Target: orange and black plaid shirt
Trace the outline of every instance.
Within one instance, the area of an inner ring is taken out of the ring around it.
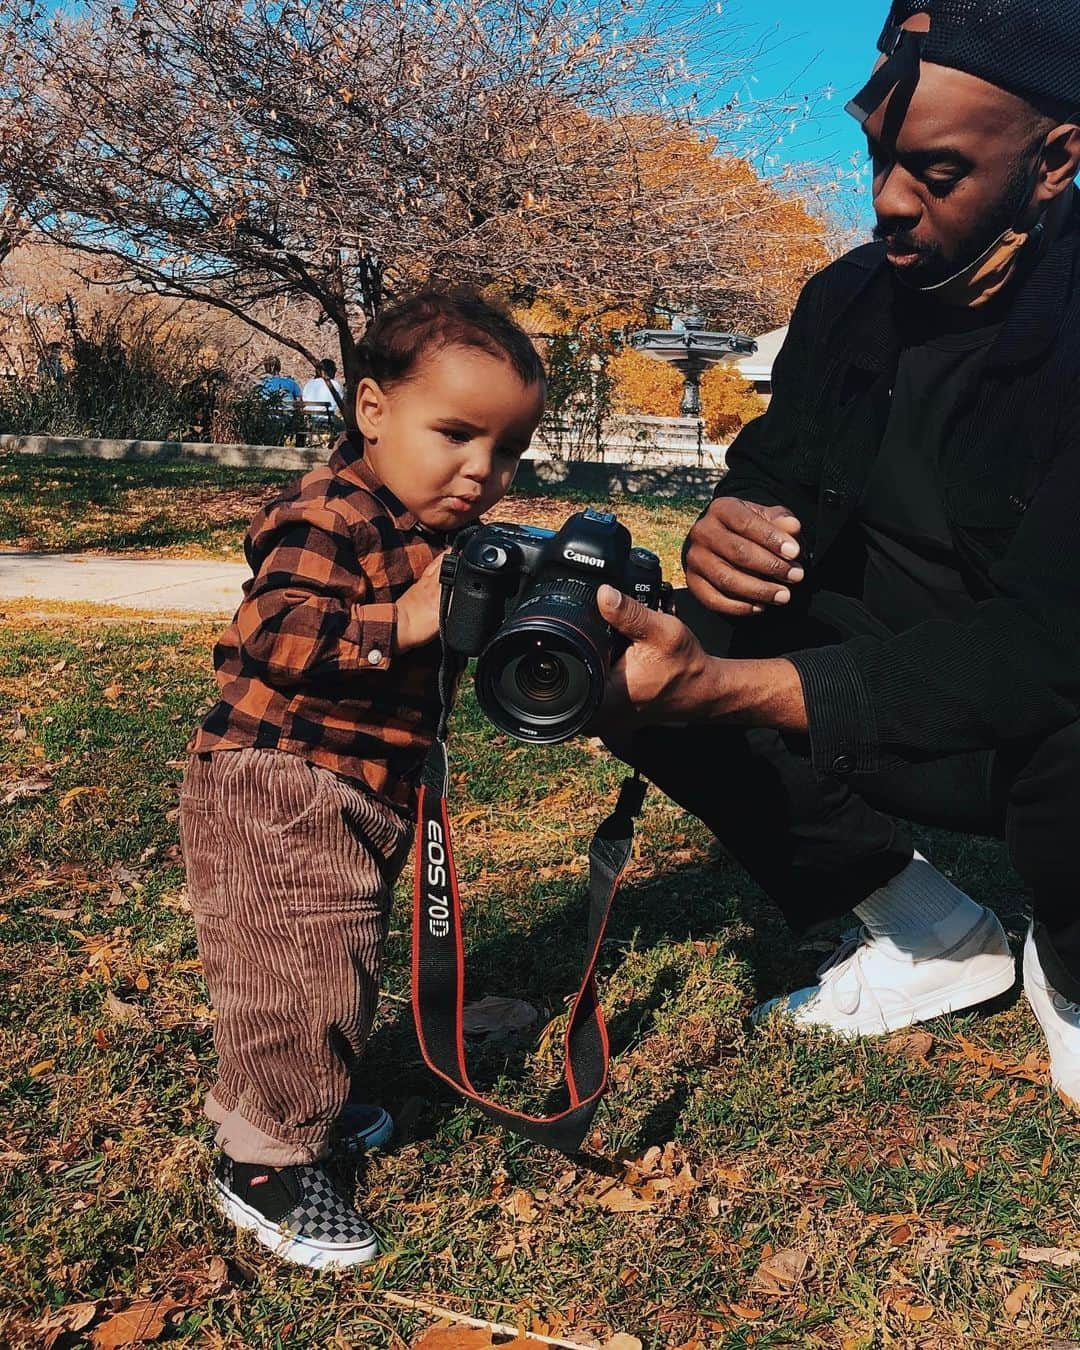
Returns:
[[[438,723],[439,641],[395,655],[396,602],[447,544],[446,537],[421,525],[363,461],[361,445],[343,437],[326,465],[311,471],[258,513],[246,535],[245,552],[253,573],[233,621],[214,648],[214,665],[221,696],[189,743],[194,754],[250,747],[271,748],[297,755],[365,785],[375,795],[406,811],[414,806],[415,782]]]

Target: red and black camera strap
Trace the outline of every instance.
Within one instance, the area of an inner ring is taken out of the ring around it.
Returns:
[[[467,1066],[463,1022],[465,962],[460,895],[455,871],[447,803],[449,780],[446,725],[454,679],[445,657],[439,679],[444,708],[438,734],[425,761],[419,797],[416,848],[412,969],[413,1011],[421,1052],[429,1068],[493,1120],[517,1134],[568,1153],[580,1148],[607,1084],[609,1053],[607,1033],[595,981],[595,972],[615,893],[632,853],[633,823],[643,804],[647,784],[637,776],[624,780],[615,809],[597,829],[589,849],[589,906],[585,957],[580,986],[570,1011],[564,1043],[564,1079],[569,1097],[566,1107],[552,1115],[531,1117],[482,1096],[471,1083]]]

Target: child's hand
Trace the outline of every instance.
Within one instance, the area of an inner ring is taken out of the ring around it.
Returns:
[[[401,653],[430,642],[438,635],[441,596],[440,571],[445,550],[432,560],[420,578],[397,600],[396,651]]]

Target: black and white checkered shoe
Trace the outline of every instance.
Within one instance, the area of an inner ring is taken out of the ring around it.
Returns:
[[[337,1152],[349,1155],[354,1155],[380,1149],[390,1140],[394,1131],[394,1121],[387,1111],[377,1106],[348,1102],[344,1107],[337,1121],[335,1131]]]
[[[316,1269],[351,1266],[372,1261],[379,1253],[378,1241],[374,1232],[341,1191],[324,1163],[273,1168],[258,1164],[238,1163],[222,1154],[216,1160],[210,1189],[217,1207],[240,1229],[253,1231],[258,1241],[281,1259]]]

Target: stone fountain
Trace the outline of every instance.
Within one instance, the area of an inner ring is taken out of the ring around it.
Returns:
[[[684,376],[684,385],[680,408],[680,416],[701,420],[700,380],[706,371],[723,360],[751,355],[757,351],[757,343],[748,336],[706,330],[704,318],[699,314],[691,313],[680,317],[673,317],[671,328],[641,330],[627,335],[628,346],[654,359],[666,361]]]

